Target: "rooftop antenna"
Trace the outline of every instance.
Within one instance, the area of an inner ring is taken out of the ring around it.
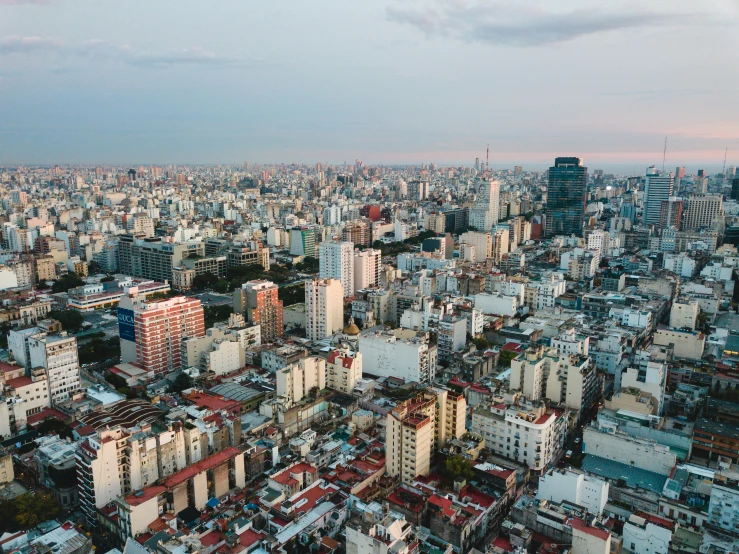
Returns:
[[[663,159],[662,170],[664,173],[666,155],[667,143],[667,136],[665,136],[664,146],[663,155]]]
[[[726,148],[725,151],[725,153],[723,165],[722,176],[724,176],[725,178],[726,172],[726,165],[728,150],[728,148]]]

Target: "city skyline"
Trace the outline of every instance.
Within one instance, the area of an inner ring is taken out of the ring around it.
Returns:
[[[456,2],[449,0],[384,1],[360,8],[331,0],[320,9],[297,2],[270,5],[223,2],[216,11],[206,4],[194,3],[185,10],[173,2],[127,2],[125,7],[82,0],[0,0],[0,164],[119,164],[137,160],[140,164],[233,163],[246,159],[259,163],[365,160],[367,164],[471,164],[490,143],[492,168],[521,164],[545,169],[555,156],[581,156],[590,167],[617,168],[660,166],[664,136],[668,137],[667,165],[719,170],[728,147],[727,165],[737,165],[739,109],[730,101],[739,84],[731,73],[739,32],[737,3],[717,0],[698,5],[684,1],[651,3],[649,8],[624,0],[595,8],[580,0],[569,0],[552,9],[537,2]]]

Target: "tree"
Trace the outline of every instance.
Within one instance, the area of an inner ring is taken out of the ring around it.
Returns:
[[[52,293],[57,293],[66,292],[71,289],[80,286],[84,285],[85,283],[77,274],[73,272],[69,272],[53,283],[52,288]]]
[[[81,313],[75,310],[53,310],[49,312],[49,317],[60,322],[63,330],[73,333],[77,333],[81,328],[84,322],[84,318]]]
[[[47,417],[42,422],[37,429],[40,435],[55,434],[59,435],[60,438],[66,438],[73,439],[72,429],[67,424],[60,420],[52,417]]]
[[[303,283],[296,285],[278,289],[278,299],[283,301],[283,306],[287,307],[295,304],[299,304],[305,302],[305,287]]]
[[[482,337],[477,337],[472,339],[472,341],[476,348],[481,351],[486,349],[489,347],[489,343],[486,338]]]
[[[510,367],[512,360],[519,356],[517,352],[506,350],[504,350],[500,353],[498,365],[501,367]]]
[[[460,455],[456,455],[446,459],[444,466],[444,474],[450,481],[454,481],[460,478],[467,480],[474,478],[474,470],[472,465],[469,460]]]
[[[207,329],[212,327],[216,322],[228,320],[229,316],[233,311],[233,307],[230,305],[217,305],[213,306],[206,306],[204,309],[205,328]]]
[[[318,259],[310,256],[306,256],[302,262],[295,264],[295,270],[305,273],[313,274],[319,272],[319,263]]]
[[[186,373],[181,371],[169,387],[168,390],[169,393],[179,393],[192,387],[193,383],[191,377]]]
[[[115,277],[111,275],[107,275],[101,279],[100,282],[102,283],[107,282],[111,282],[115,280]]]
[[[219,280],[217,276],[209,272],[207,272],[200,275],[194,276],[192,284],[193,288],[200,290],[208,289],[212,289]]]
[[[25,493],[11,500],[0,501],[0,530],[14,532],[36,528],[40,523],[57,518],[61,511],[61,507],[51,495]]]

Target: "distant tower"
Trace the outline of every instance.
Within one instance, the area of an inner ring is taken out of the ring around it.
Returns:
[[[575,157],[557,157],[555,161],[555,165],[549,168],[548,177],[546,227],[546,236],[565,235],[571,235],[582,236],[586,201],[587,168],[582,165],[582,159]]]

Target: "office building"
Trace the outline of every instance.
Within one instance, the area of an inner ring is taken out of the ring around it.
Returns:
[[[696,195],[688,197],[683,215],[682,230],[691,231],[703,228],[711,228],[723,218],[722,195]]]
[[[354,290],[356,291],[379,285],[382,266],[381,250],[368,249],[361,251],[355,251],[353,256],[354,266]]]
[[[283,303],[278,297],[278,286],[270,281],[264,280],[254,280],[243,284],[241,288],[234,291],[234,312],[245,315],[248,322],[261,327],[261,341],[265,343],[272,342],[283,337],[284,330],[283,319]]]
[[[338,279],[341,283],[343,291],[343,297],[349,297],[353,295],[354,291],[354,245],[349,242],[324,242],[319,247],[319,275],[321,279]]]
[[[338,279],[315,279],[305,284],[306,338],[314,341],[327,338],[343,328],[343,289],[341,283]]]
[[[297,256],[316,257],[316,245],[315,230],[307,227],[297,227],[290,230],[290,254]]]
[[[571,157],[557,157],[555,161],[555,165],[549,168],[548,174],[546,226],[546,235],[550,237],[558,235],[568,235],[582,236],[586,201],[587,168],[583,166],[581,158]]]
[[[165,242],[160,238],[143,238],[132,235],[120,235],[118,246],[118,265],[120,273],[133,277],[145,278],[161,282],[173,282],[173,268],[181,266],[184,259],[189,258],[204,257],[205,253],[204,244],[200,242],[172,243]]]
[[[469,213],[469,225],[482,232],[488,232],[498,223],[500,206],[500,186],[498,182],[493,180],[486,180],[481,183],[478,189],[476,199],[473,207]]]
[[[668,201],[673,196],[674,176],[672,173],[660,173],[654,165],[647,169],[645,180],[643,215],[642,222],[646,225],[652,225],[659,228],[662,211],[662,203]]]

